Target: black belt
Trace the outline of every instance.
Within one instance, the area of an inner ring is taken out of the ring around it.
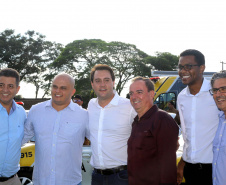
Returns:
[[[95,172],[100,174],[103,175],[111,175],[119,172],[123,170],[127,170],[127,165],[122,166],[116,167],[115,168],[100,170],[102,169],[95,169],[94,167],[94,170]]]
[[[185,162],[188,167],[197,168],[195,169],[200,169],[200,170],[205,168],[212,167],[212,163],[196,163],[192,164],[194,163],[189,163],[185,161]]]
[[[4,182],[16,176],[16,174],[13,175],[9,177],[0,177],[0,182]]]

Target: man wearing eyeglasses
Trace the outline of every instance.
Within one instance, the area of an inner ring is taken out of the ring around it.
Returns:
[[[81,95],[77,94],[76,95],[72,97],[72,101],[75,103],[76,103],[81,106],[83,105],[83,99]]]
[[[205,57],[200,51],[192,49],[183,51],[180,55],[178,67],[178,72],[181,79],[183,83],[187,85],[187,87],[181,91],[181,92],[178,96],[178,108],[180,116],[181,121],[181,125],[184,142],[183,154],[181,159],[178,164],[177,175],[177,180],[178,184],[180,184],[184,175],[186,184],[190,185],[203,184],[207,185],[212,184],[212,159],[213,161],[212,143],[216,132],[219,119],[218,118],[218,112],[219,112],[213,99],[209,92],[211,88],[210,82],[203,78],[203,73],[205,69]]]
[[[226,113],[226,71],[220,71],[222,72],[215,73],[212,78],[211,80],[211,84],[212,88],[210,91],[211,95],[212,94],[218,108],[221,110],[219,114],[219,124],[213,143],[213,171],[212,175],[214,185],[224,185],[226,182],[226,174],[225,176],[226,168],[226,130],[225,125],[226,121],[225,117]]]

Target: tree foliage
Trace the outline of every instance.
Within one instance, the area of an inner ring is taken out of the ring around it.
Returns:
[[[80,40],[76,40],[70,43],[63,48],[62,44],[48,41],[45,40],[45,36],[34,31],[28,31],[23,35],[19,34],[15,34],[14,30],[8,29],[0,33],[0,69],[8,67],[16,69],[20,74],[23,81],[34,84],[36,88],[36,99],[40,89],[44,90],[43,98],[47,95],[49,95],[49,90],[54,76],[62,72],[67,73],[75,77],[77,94],[81,94],[84,98],[85,105],[87,104],[90,98],[95,96],[90,83],[90,69],[96,64],[106,64],[113,68],[116,78],[116,91],[120,94],[128,81],[136,76],[140,76],[151,77],[151,70],[166,70],[170,71],[176,69],[178,62],[178,57],[167,52],[156,52],[156,56],[150,56],[138,49],[135,45],[119,42],[106,42],[100,39]]]
[[[75,76],[76,84],[76,89],[79,89],[79,93],[84,96],[90,96],[91,91],[91,87],[89,77],[91,68],[96,64],[106,64],[113,68],[116,78],[116,91],[120,94],[126,82],[135,76],[139,75],[142,76],[150,76],[150,70],[145,63],[145,59],[148,55],[138,49],[133,45],[120,42],[112,42],[108,43],[104,41],[96,39],[89,40],[77,40],[67,45],[63,50],[59,57],[55,61],[52,66],[56,68],[61,71],[66,71],[66,72]]]
[[[176,70],[177,69],[179,57],[171,54],[172,53],[164,52],[156,52],[156,56],[151,56],[147,57],[147,60],[146,58],[147,63],[153,66],[155,70],[170,71]]]
[[[9,29],[0,33],[0,68],[7,68],[5,67],[16,69],[20,74],[21,80],[29,83],[33,83],[36,88],[36,97],[40,88],[44,86],[46,82],[44,79],[45,75],[49,73],[48,67],[56,58],[59,54],[63,45],[50,42],[45,40],[45,36],[41,34],[34,31],[28,31],[23,35],[14,33],[14,30]]]

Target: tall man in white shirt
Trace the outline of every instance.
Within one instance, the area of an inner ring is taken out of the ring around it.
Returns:
[[[194,49],[184,50],[180,55],[178,67],[179,69],[179,75],[182,80],[183,84],[189,85],[178,95],[178,108],[180,116],[181,122],[182,131],[184,142],[183,154],[181,159],[178,165],[177,173],[178,175],[177,180],[180,185],[184,174],[186,184],[190,185],[203,184],[207,185],[212,184],[212,161],[213,159],[212,144],[216,131],[218,123],[218,110],[214,101],[212,97],[209,92],[211,88],[210,82],[203,78],[203,73],[205,69],[205,60],[204,55],[200,52]]]
[[[51,93],[52,99],[35,105],[30,109],[25,126],[24,138],[23,142],[26,142],[34,136],[36,140],[35,153],[35,165],[33,175],[33,180],[35,185],[80,185],[82,180],[81,172],[82,160],[82,148],[86,132],[86,127],[88,124],[88,112],[76,104],[72,102],[71,98],[75,92],[74,85],[75,83],[73,78],[67,74],[59,74],[54,78],[51,89]]]
[[[89,123],[90,135],[92,154],[91,160],[90,164],[95,168],[92,175],[92,185],[128,185],[127,162],[127,142],[129,137],[131,133],[131,125],[136,114],[130,103],[128,99],[120,97],[114,89],[115,79],[113,71],[108,65],[98,64],[92,68],[91,73],[91,84],[94,91],[98,98],[91,99],[88,105]]]

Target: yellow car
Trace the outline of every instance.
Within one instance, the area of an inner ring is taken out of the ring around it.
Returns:
[[[20,168],[20,172],[19,170],[18,175],[20,178],[22,185],[33,185],[32,180],[32,176],[34,164],[35,158],[35,142],[29,142],[22,146],[21,151]]]

